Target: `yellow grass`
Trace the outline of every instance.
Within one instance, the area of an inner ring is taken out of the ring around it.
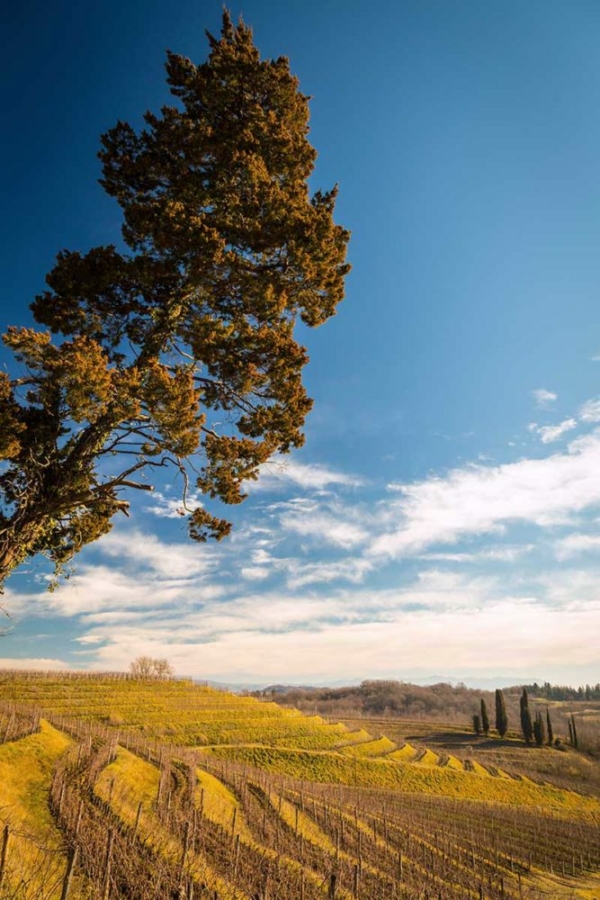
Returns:
[[[295,805],[273,793],[268,795],[273,808],[277,810],[281,818],[288,826],[302,835],[308,841],[331,855],[335,854],[336,848],[331,840],[312,818]]]
[[[519,781],[491,777],[489,773],[461,772],[448,767],[415,765],[411,763],[394,762],[388,758],[378,759],[353,758],[334,752],[293,751],[288,749],[255,746],[203,748],[202,752],[224,759],[251,764],[270,772],[288,775],[295,778],[322,783],[338,783],[400,790],[410,793],[420,793],[515,806],[542,807],[548,814],[568,818],[587,819],[600,817],[600,800],[548,785],[538,785],[527,779]]]
[[[348,746],[368,742],[372,740],[371,736],[365,729],[359,729],[354,731],[349,731],[344,735],[344,739],[339,741],[337,745],[337,749],[341,749]]]
[[[422,765],[438,765],[439,758],[438,755],[431,750],[426,748],[424,753],[414,760],[415,764]]]
[[[372,740],[344,747],[343,752],[349,755],[363,757],[378,757],[396,750],[396,744],[388,738],[384,736],[376,740]]]
[[[243,817],[239,802],[231,791],[216,777],[201,769],[196,769],[197,781],[195,792],[195,803],[207,819],[233,833],[235,821],[235,834],[240,834],[240,839],[251,841],[251,833]]]
[[[552,875],[545,873],[539,873],[532,876],[527,876],[523,879],[524,885],[551,898],[563,896],[572,900],[596,900],[600,895],[600,873],[588,873],[584,875],[572,876]]]
[[[178,863],[181,858],[181,845],[160,822],[154,808],[158,790],[160,775],[157,768],[124,749],[119,747],[114,761],[102,771],[95,784],[95,791],[99,797],[110,804],[115,813],[130,826],[135,823],[140,802],[142,806],[137,832],[154,851],[168,861]],[[195,880],[204,882],[219,900],[230,900],[233,892],[228,883],[215,872],[200,854],[189,852],[186,870]],[[251,900],[239,889],[235,895],[238,900]]]
[[[411,744],[405,743],[403,746],[390,753],[388,757],[389,759],[399,761],[409,761],[413,759],[417,751]]]
[[[66,865],[61,833],[54,824],[48,805],[49,792],[54,764],[72,745],[72,740],[42,720],[39,733],[0,746],[0,825],[9,825],[10,830],[5,877],[5,884],[23,900],[29,897],[42,897],[52,900],[60,898]],[[74,900],[89,896],[88,887],[82,878],[73,880],[70,896]]]

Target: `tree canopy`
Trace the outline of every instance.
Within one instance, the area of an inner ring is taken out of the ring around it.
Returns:
[[[167,678],[174,675],[174,669],[167,659],[163,658],[154,658],[144,655],[142,655],[133,660],[130,664],[129,668],[131,676],[135,678]]]
[[[48,289],[31,304],[38,328],[9,328],[3,339],[21,370],[12,377],[0,372],[0,586],[19,562],[40,552],[49,556],[59,571],[82,547],[110,530],[115,513],[129,509],[128,491],[151,489],[147,471],[171,465],[181,476],[182,502],[192,539],[223,538],[231,524],[203,506],[193,509],[186,503],[188,488],[231,505],[244,499],[243,485],[274,452],[286,452],[303,444],[302,426],[312,404],[300,379],[308,354],[294,336],[296,320],[315,327],[333,315],[344,291],[348,231],[333,222],[336,189],[310,193],[307,184],[317,155],[308,140],[308,98],[302,94],[285,58],[261,60],[249,27],[224,15],[220,38],[209,35],[210,53],[201,65],[168,52],[167,79],[176,104],[145,115],[141,131],[121,121],[101,138],[102,184],[123,211],[122,246],[97,246],[85,252],[62,250],[47,278]]]

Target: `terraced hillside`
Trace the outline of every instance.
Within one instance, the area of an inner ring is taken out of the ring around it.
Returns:
[[[0,748],[0,822],[5,827],[0,866],[0,898],[39,900],[202,898],[208,900],[353,900],[519,898],[596,897],[600,864],[600,799],[561,786],[405,741],[398,735],[370,734],[365,728],[334,724],[271,704],[199,687],[185,681],[135,681],[125,677],[0,673],[0,686],[5,742]],[[548,748],[543,752],[565,760],[571,757]]]
[[[334,748],[343,741],[347,742],[368,740],[369,736],[360,731],[355,738],[343,724],[328,725],[318,716],[308,717],[292,709],[283,709],[274,703],[267,703],[193,684],[187,680],[133,680],[126,676],[76,676],[68,674],[43,676],[35,674],[4,673],[0,672],[0,701],[18,702],[19,706],[43,710],[45,714],[55,718],[67,717],[106,724],[120,729],[122,733],[139,733],[179,745],[234,744],[264,741],[266,736],[270,745],[323,749]]]

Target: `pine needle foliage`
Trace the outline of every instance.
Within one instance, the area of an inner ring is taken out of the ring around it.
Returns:
[[[22,372],[16,378],[0,372],[0,585],[25,558],[44,552],[59,570],[86,544],[108,532],[117,511],[128,512],[127,492],[152,489],[147,474],[158,467],[171,467],[182,477],[182,508],[193,540],[222,539],[231,524],[203,506],[188,504],[188,488],[214,500],[236,505],[244,498],[243,485],[274,452],[286,452],[303,444],[302,426],[312,404],[300,380],[308,353],[293,337],[296,322],[316,327],[333,315],[344,292],[348,231],[333,222],[336,188],[310,195],[307,184],[317,155],[308,140],[308,98],[302,94],[285,58],[262,61],[246,24],[234,25],[225,11],[220,38],[209,35],[210,54],[201,65],[170,52],[166,62],[167,80],[176,104],[145,115],[141,131],[121,121],[102,137],[103,186],[123,211],[123,250],[108,244],[83,252],[63,250],[47,278],[48,289],[31,304],[36,322],[46,330],[10,327],[3,340]]]

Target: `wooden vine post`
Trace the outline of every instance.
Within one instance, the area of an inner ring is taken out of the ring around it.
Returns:
[[[9,824],[6,824],[3,831],[2,844],[2,848],[0,858],[0,886],[1,888],[4,878],[8,845],[10,834]]]
[[[61,900],[68,900],[69,893],[74,869],[77,861],[78,851],[78,847],[75,845],[70,851],[68,857],[67,869],[66,870],[61,895]]]

